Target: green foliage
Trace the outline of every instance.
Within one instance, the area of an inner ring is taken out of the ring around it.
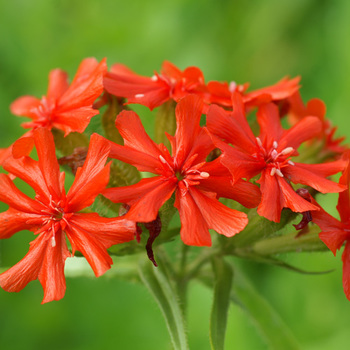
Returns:
[[[223,350],[224,346],[226,331],[228,312],[230,300],[230,294],[232,285],[233,273],[231,266],[225,262],[223,258],[216,257],[212,259],[213,271],[215,277],[214,292],[213,303],[211,312],[210,327],[210,336],[211,346],[213,350]]]

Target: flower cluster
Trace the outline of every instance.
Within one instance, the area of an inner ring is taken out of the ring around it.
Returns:
[[[154,263],[152,244],[165,227],[162,209],[167,201],[177,209],[181,223],[180,236],[184,244],[192,246],[212,246],[211,229],[224,236],[244,235],[250,211],[279,224],[283,210],[301,214],[302,220],[296,229],[306,229],[310,221],[321,227],[320,238],[334,253],[347,241],[343,256],[344,268],[344,291],[350,300],[350,242],[349,153],[327,118],[324,102],[315,98],[304,105],[299,92],[299,78],[285,78],[274,85],[250,92],[249,85],[232,82],[205,81],[202,71],[196,67],[189,67],[182,71],[168,61],[164,62],[160,72],[148,77],[138,75],[124,65],[116,64],[108,71],[105,59],[99,62],[92,58],[84,59],[70,85],[66,72],[59,69],[50,71],[48,93],[40,99],[32,96],[23,96],[14,101],[10,108],[14,115],[29,117],[31,121],[23,124],[29,131],[7,148],[0,150],[0,164],[7,173],[0,174],[0,200],[10,207],[0,215],[0,238],[5,239],[22,230],[30,230],[37,236],[25,257],[17,264],[0,275],[0,286],[7,291],[18,291],[37,278],[44,288],[44,302],[61,299],[65,292],[64,264],[66,259],[78,251],[87,259],[97,277],[106,272],[113,262],[108,250],[111,246],[139,239],[149,231],[147,253]],[[164,136],[163,143],[155,142],[146,132],[138,115],[129,106],[136,103],[157,110],[162,118],[155,128]],[[315,200],[318,193],[339,193],[339,221],[328,214]],[[100,114],[99,109],[105,109],[101,124],[104,131],[101,136],[88,128],[91,118]],[[60,171],[60,165],[68,165],[76,177],[67,194],[64,185],[65,173]],[[114,208],[113,215],[101,216],[91,208],[99,194],[100,204]],[[13,182],[17,177],[31,186],[35,193],[34,199],[20,191]],[[132,165],[135,176],[122,178],[120,169]],[[339,183],[332,181],[329,176],[342,172]],[[39,160],[33,159],[30,155],[34,146]],[[87,148],[82,140],[88,140],[87,135],[91,137]],[[72,147],[64,147],[67,139]]]

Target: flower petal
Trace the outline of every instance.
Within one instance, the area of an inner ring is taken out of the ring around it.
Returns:
[[[55,117],[52,123],[52,126],[65,132],[65,136],[72,132],[77,132],[81,133],[85,131],[86,128],[90,122],[91,118],[100,113],[99,111],[88,106],[89,107],[82,107],[75,109],[70,110],[63,112],[58,111],[55,113]]]
[[[52,248],[51,235],[42,233],[31,243],[29,251],[21,261],[5,272],[0,275],[0,286],[5,290],[9,292],[18,292],[24,288],[29,282],[39,278],[44,290],[44,296],[43,303],[53,300],[59,300],[64,296],[65,290],[64,267],[64,262],[69,253],[65,243],[64,237],[62,232],[56,235],[56,246]]]
[[[275,175],[271,176],[268,170],[264,170],[259,181],[262,195],[261,203],[258,207],[258,214],[265,217],[270,220],[276,222],[280,221],[281,212],[284,207],[288,207],[295,212],[302,212],[312,210],[317,210],[319,208],[304,199],[295,192],[285,179]]]
[[[200,209],[192,197],[190,191],[184,196],[181,195],[179,191],[176,191],[176,198],[174,206],[178,209],[180,217],[181,223],[180,235],[183,242],[188,245],[195,246],[211,246],[212,243],[208,225],[202,215]]]
[[[350,301],[350,243],[348,242],[347,242],[344,249],[342,256],[343,266],[343,286],[344,292],[348,300]]]
[[[66,227],[65,231],[70,242],[73,250],[73,255],[76,249],[81,252],[84,256],[92,268],[97,278],[98,277],[105,273],[109,269],[113,263],[112,259],[109,255],[103,243],[99,241],[98,237],[95,233],[86,231],[77,225],[72,223]]]
[[[281,100],[291,96],[299,89],[299,85],[300,77],[296,77],[292,79],[286,77],[277,83],[273,85],[244,94],[244,104],[252,104],[254,99],[259,98],[260,95],[266,94],[270,95],[272,100]]]
[[[131,111],[123,110],[117,117],[116,122],[116,126],[124,140],[124,145],[138,151],[142,150],[142,152],[155,158],[157,158],[161,153],[157,144],[149,137],[144,128],[139,117],[135,112]]]
[[[215,146],[212,140],[207,131],[203,128],[201,128],[201,130],[197,137],[193,140],[193,144],[187,156],[186,160],[189,159],[196,154],[195,162],[198,163],[205,161],[210,152],[214,149],[215,149]]]
[[[70,218],[69,222],[78,227],[82,230],[90,233],[95,235],[99,242],[101,242],[106,249],[113,245],[122,243],[130,241],[134,239],[134,235],[136,230],[135,222],[127,220],[121,217],[113,218],[100,217],[97,213],[79,213],[74,215]]]
[[[260,134],[259,136],[265,147],[268,149],[272,148],[274,141],[279,142],[284,132],[281,125],[280,118],[277,105],[271,103],[267,103],[269,104],[264,104],[259,107],[257,114],[257,119],[260,126]]]
[[[92,204],[98,194],[107,186],[109,179],[109,171],[110,165],[105,166],[106,161],[110,150],[110,143],[104,138],[96,133],[91,136],[87,157],[82,168],[78,168],[75,179],[67,195],[67,199],[69,211],[76,212]]]
[[[27,95],[18,98],[10,105],[10,109],[12,114],[19,116],[25,116],[33,118],[36,118],[36,114],[32,112],[34,108],[35,109],[40,106],[41,100],[32,96]]]
[[[50,72],[49,77],[49,82],[47,94],[47,99],[52,101],[52,103],[56,103],[56,102],[63,94],[68,88],[69,87],[68,78],[68,74],[62,70],[60,69],[55,69]]]
[[[132,165],[136,167],[140,171],[144,171],[154,173],[158,173],[157,169],[161,169],[162,167],[159,159],[154,157],[147,154],[142,151],[136,150],[133,148],[128,147],[119,145],[110,141],[111,148],[109,157],[119,160]]]
[[[194,141],[200,133],[201,129],[200,124],[200,120],[202,113],[203,104],[202,99],[195,95],[188,95],[179,101],[178,105],[177,103],[175,114],[176,114],[177,127],[175,135],[176,145],[176,150],[174,154],[174,158],[176,159],[176,163],[180,166],[185,162],[193,146]]]
[[[94,201],[98,194],[100,194],[106,187],[109,181],[110,167],[110,163],[98,173],[94,176],[90,176],[85,183],[81,181],[85,176],[82,170],[78,174],[83,173],[83,175],[78,178],[77,182],[74,182],[72,186],[67,195],[67,205],[66,210],[69,212],[77,212],[91,205]]]
[[[17,232],[24,230],[29,230],[33,228],[33,224],[28,220],[38,219],[39,221],[42,217],[32,213],[28,213],[11,208],[6,211],[0,214],[0,238],[5,239],[10,237]]]
[[[42,303],[49,302],[55,300],[59,300],[64,297],[66,286],[64,271],[64,267],[66,258],[70,257],[66,242],[64,233],[60,230],[55,235],[55,246],[52,245],[51,236],[47,242],[47,246],[45,252],[45,254],[42,258],[41,268],[39,273],[38,278],[44,290],[44,297]]]
[[[209,174],[208,178],[202,180],[198,186],[199,189],[209,192],[215,192],[218,197],[230,198],[240,203],[248,208],[252,208],[257,207],[261,199],[261,195],[259,187],[249,182],[239,179],[233,186],[232,181],[232,176],[228,169],[221,164],[221,156],[213,161],[205,164],[200,170]]]
[[[115,203],[124,203],[131,204],[135,202],[162,184],[166,179],[160,176],[155,177],[147,178],[142,179],[136,184],[128,186],[108,188],[103,191],[102,194],[111,201]]]
[[[54,140],[51,132],[46,128],[39,128],[34,131],[34,140],[36,148],[38,155],[39,162],[38,164],[47,186],[54,200],[60,199],[61,195],[60,186],[60,174],[59,165],[56,157]]]
[[[256,142],[253,134],[245,117],[244,110],[242,107],[242,101],[235,93],[234,98],[234,113],[229,113],[222,108],[215,105],[210,105],[207,117],[207,127],[210,132],[229,143],[231,143],[249,153],[254,153],[256,150]]]
[[[18,159],[15,159],[12,157],[7,158],[2,167],[11,174],[21,179],[32,187],[40,198],[41,201],[49,201],[50,194],[37,161],[34,160],[29,157],[24,156]]]
[[[233,182],[235,182],[242,178],[247,178],[248,180],[258,174],[264,169],[266,165],[264,161],[260,161],[254,157],[250,155],[238,150],[222,141],[217,138],[213,137],[213,141],[216,146],[223,152],[220,158],[221,162],[231,173],[233,178]]]
[[[103,93],[103,77],[107,70],[106,59],[101,60],[100,64],[95,58],[87,58],[82,61],[74,78],[70,86],[58,101],[57,107],[57,111],[61,113],[62,112],[79,108],[86,106],[92,106],[93,102]]]
[[[338,204],[337,205],[337,209],[340,215],[341,219],[342,222],[346,222],[349,221],[350,217],[350,195],[349,188],[347,188],[347,189],[339,194]],[[347,163],[344,171],[342,175],[339,180],[339,183],[346,186],[349,186],[350,182],[350,151],[346,151],[343,157],[343,158]]]
[[[246,214],[229,208],[224,205],[215,198],[215,194],[208,193],[200,191],[193,187],[189,188],[189,192],[197,205],[203,217],[207,224],[210,229],[214,229],[215,231],[228,237],[230,237],[243,230],[248,223],[248,219]]]
[[[258,207],[257,211],[260,216],[264,216],[269,220],[276,222],[280,222],[281,210],[282,212],[284,202],[281,190],[276,176],[272,176],[265,171],[263,171],[261,177],[258,182],[260,185],[261,195],[262,193],[261,201]]]
[[[336,164],[329,163],[321,164],[310,164],[294,163],[294,166],[290,165],[283,168],[283,174],[294,183],[306,185],[312,187],[318,191],[322,193],[337,193],[342,191],[347,187],[336,183],[325,178],[324,174],[330,175],[340,171],[342,168],[342,162],[336,162]]]
[[[278,143],[279,147],[278,146],[278,151],[282,151],[285,147],[292,147],[296,150],[303,142],[310,139],[314,137],[321,132],[322,128],[322,124],[319,118],[315,117],[306,117],[302,119],[285,133]]]
[[[170,198],[176,187],[176,177],[173,181],[167,178],[157,177],[157,179],[153,184],[159,183],[152,189],[146,193],[132,204],[129,210],[125,216],[126,219],[132,220],[138,222],[149,222],[155,220],[162,205]],[[134,185],[129,187],[136,186]]]
[[[40,213],[43,208],[38,202],[32,199],[19,190],[10,179],[8,175],[4,174],[0,174],[0,201],[4,202],[14,209],[22,212],[31,213]]]
[[[142,104],[151,109],[151,110],[167,101],[170,95],[170,87],[167,82],[159,78],[157,75],[155,79],[138,75],[125,66],[120,64],[116,64],[111,67],[111,72],[106,75],[103,82],[106,90],[113,95],[127,98],[129,103],[137,103]]]

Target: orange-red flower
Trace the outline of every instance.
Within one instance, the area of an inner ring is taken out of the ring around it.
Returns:
[[[248,83],[242,84],[237,84],[234,82],[230,82],[232,83],[212,81],[207,84],[211,104],[217,104],[226,107],[232,108],[232,93],[240,94],[246,109],[249,109],[256,106],[273,101],[281,101],[293,95],[299,88],[300,76],[292,79],[285,77],[274,85],[251,91],[252,92],[247,92],[249,85]]]
[[[314,202],[320,209],[316,212],[312,212],[312,221],[320,227],[322,231],[319,235],[320,238],[335,255],[338,249],[340,249],[345,242],[345,247],[342,255],[343,267],[343,286],[346,297],[350,300],[350,195],[349,188],[339,194],[337,209],[340,215],[340,221],[335,218],[326,212],[315,202]],[[344,158],[349,162],[339,181],[343,185],[348,187],[350,182],[350,171],[349,166],[350,154],[348,150],[344,155]]]
[[[100,112],[92,107],[94,102],[103,92],[103,77],[107,69],[106,61],[104,58],[99,64],[95,58],[87,58],[82,61],[74,78],[71,84],[68,83],[68,75],[63,70],[59,69],[52,70],[49,75],[49,84],[47,94],[40,99],[33,96],[28,95],[20,97],[13,102],[10,107],[11,112],[15,115],[29,117],[32,121],[23,123],[22,127],[32,129],[21,137],[31,136],[33,130],[39,127],[45,127],[49,129],[55,128],[64,131],[66,135],[72,132],[83,132],[89,124],[91,118]],[[0,150],[0,166],[11,154],[12,150],[12,146]]]
[[[182,226],[180,232],[183,242],[189,245],[206,246],[212,245],[209,229],[214,229],[219,233],[228,236],[232,236],[243,229],[248,222],[246,214],[229,208],[218,201],[217,197],[224,196],[240,201],[246,206],[255,207],[260,199],[259,189],[255,185],[241,181],[232,189],[230,173],[221,165],[219,160],[207,163],[206,158],[215,147],[204,129],[200,127],[200,120],[203,103],[200,97],[194,95],[190,95],[179,101],[176,110],[177,129],[174,137],[168,136],[172,146],[172,156],[163,144],[158,145],[152,141],[146,133],[139,118],[134,112],[124,111],[119,114],[116,120],[116,125],[125,142],[123,146],[112,143],[110,156],[133,165],[139,170],[153,173],[158,176],[143,179],[135,185],[123,187],[106,189],[103,193],[106,197],[115,202],[128,204],[130,208],[125,217],[138,222],[149,222],[155,220],[162,205],[175,191],[175,205],[179,212]]]
[[[213,135],[214,143],[223,151],[222,162],[230,171],[234,182],[242,178],[250,179],[255,176],[261,174],[259,181],[262,197],[258,209],[258,213],[272,221],[279,222],[282,208],[287,207],[296,212],[305,212],[311,210],[318,210],[315,206],[304,199],[295,192],[289,182],[310,186],[323,193],[342,191],[346,188],[325,178],[344,169],[345,162],[341,160],[336,162],[321,164],[305,164],[292,161],[292,157],[298,155],[297,150],[302,143],[312,138],[319,133],[322,127],[321,121],[316,117],[305,117],[287,131],[282,128],[277,106],[272,103],[265,104],[260,107],[257,114],[257,120],[260,126],[260,135],[255,137],[245,117],[244,106],[241,96],[233,93],[233,99],[234,111],[230,113],[215,105],[210,106],[207,117],[207,128]]]
[[[91,118],[100,112],[93,108],[93,102],[99,97],[103,90],[103,77],[107,69],[105,58],[99,64],[95,58],[87,58],[82,61],[74,78],[69,86],[67,73],[60,69],[55,69],[50,72],[49,77],[49,84],[47,94],[40,99],[32,96],[23,96],[15,100],[10,107],[12,113],[16,115],[29,117],[32,121],[21,124],[25,128],[35,128],[40,127],[55,128],[63,130],[66,135],[73,131],[79,132],[83,132],[89,123]]]
[[[129,103],[136,103],[144,105],[152,110],[167,101],[171,99],[178,101],[185,96],[189,94],[197,94],[203,98],[207,93],[203,74],[199,68],[195,67],[189,67],[182,71],[170,62],[165,61],[162,66],[160,74],[156,73],[151,77],[140,76],[122,64],[116,64],[111,67],[111,71],[107,73],[104,79],[104,85],[107,92],[117,96],[127,98]]]
[[[344,141],[345,137],[340,137],[336,138],[335,134],[338,128],[333,126],[330,120],[326,118],[326,106],[323,101],[317,98],[314,98],[308,101],[306,105],[304,103],[299,92],[296,92],[291,96],[286,99],[285,103],[284,108],[292,125],[307,116],[316,116],[321,120],[322,124],[322,128],[320,132],[316,137],[324,142],[322,152],[329,152],[336,155],[340,155],[348,149],[348,147],[341,144]]]
[[[247,92],[249,84],[238,85],[233,82],[229,83],[225,82],[211,81],[205,85],[204,75],[198,67],[189,67],[182,71],[168,61],[164,61],[160,74],[156,73],[151,77],[146,77],[138,75],[122,64],[116,64],[112,66],[111,72],[106,75],[104,81],[105,89],[110,93],[119,97],[123,97],[128,99],[128,103],[135,103],[142,104],[152,109],[171,99],[177,102],[182,98],[189,94],[195,94],[201,98],[203,102],[203,111],[206,112],[209,105],[213,103],[232,108],[232,102],[231,96],[233,92],[240,93],[247,108],[271,101],[280,101],[294,94],[299,88],[299,77],[292,79],[285,78],[274,85],[253,91]]]
[[[51,132],[46,128],[39,128],[33,131],[33,137],[23,138],[19,140],[24,149],[24,155],[20,155],[16,143],[14,146],[18,159],[10,157],[4,162],[4,169],[29,184],[34,190],[36,195],[33,200],[18,189],[6,174],[0,174],[0,199],[11,207],[5,212],[0,214],[0,238],[9,238],[15,233],[22,230],[31,230],[38,236],[30,245],[29,252],[19,263],[0,275],[0,286],[7,291],[19,292],[31,281],[38,278],[44,289],[43,303],[62,298],[65,292],[64,266],[66,258],[71,255],[67,247],[65,236],[71,244],[73,256],[77,249],[84,255],[91,266],[96,276],[102,275],[112,265],[112,260],[106,250],[112,245],[132,240],[135,232],[135,224],[124,219],[102,217],[95,213],[78,213],[83,209],[91,205],[97,196],[106,186],[109,180],[109,164],[105,166],[110,147],[104,138],[96,134],[92,135],[88,154],[83,167],[78,169],[74,182],[66,195],[64,187],[64,173],[60,172],[58,162],[55,155],[55,146]],[[39,158],[37,162],[25,154],[34,142]]]

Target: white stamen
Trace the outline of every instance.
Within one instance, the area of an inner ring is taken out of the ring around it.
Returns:
[[[260,138],[258,137],[256,137],[256,140],[260,148],[261,146],[262,148],[262,142]]]
[[[274,141],[273,144],[273,148],[277,149],[278,145],[277,141]]]
[[[200,172],[200,177],[204,178],[208,178],[210,176],[209,173],[205,172]]]
[[[144,94],[137,94],[136,93],[135,98],[140,98],[144,97]]]
[[[236,82],[232,81],[231,81],[229,85],[229,91],[232,93],[236,90],[237,86]]]
[[[279,155],[277,151],[275,150],[277,149],[273,149],[273,151],[271,153],[271,157],[274,159],[276,159],[278,156]]]
[[[51,239],[51,246],[54,247],[56,246],[56,242],[54,234]]]
[[[244,88],[244,86],[242,85],[238,85],[237,89],[239,92],[243,92]]]
[[[159,157],[160,161],[164,164],[167,164],[167,162],[163,156],[161,155],[159,155]]]
[[[151,78],[152,81],[157,81],[158,79],[159,78],[155,75],[154,74]]]
[[[283,173],[280,171],[282,170],[276,169],[276,174],[281,177],[284,177]]]
[[[283,155],[286,155],[294,151],[294,148],[292,147],[288,147],[284,149],[281,151],[282,156]]]
[[[295,166],[295,163],[293,161],[289,160],[288,163],[289,164],[293,166]]]
[[[270,175],[273,176],[275,175],[277,169],[275,167],[271,169]]]

